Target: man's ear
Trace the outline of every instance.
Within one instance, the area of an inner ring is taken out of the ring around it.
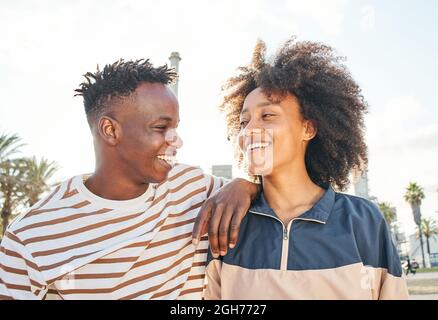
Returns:
[[[317,129],[316,124],[314,121],[310,120],[304,120],[304,131],[303,140],[305,141],[309,141],[315,137],[317,133]]]
[[[103,116],[99,119],[97,129],[99,133],[99,134],[103,141],[112,146],[116,146],[119,142],[122,136],[122,130],[121,126],[117,120],[109,116]]]

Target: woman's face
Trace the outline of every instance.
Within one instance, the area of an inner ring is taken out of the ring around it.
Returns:
[[[238,140],[250,173],[254,175],[268,176],[288,166],[297,161],[304,161],[305,152],[308,141],[313,138],[316,133],[314,127],[310,121],[304,120],[300,112],[300,107],[297,99],[294,95],[289,94],[279,99],[274,95],[269,99],[259,87],[250,93],[246,98],[240,116],[240,129]]]

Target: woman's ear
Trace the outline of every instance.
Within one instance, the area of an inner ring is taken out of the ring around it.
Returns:
[[[303,140],[305,141],[309,141],[313,139],[316,135],[317,133],[317,129],[316,124],[314,121],[310,120],[304,120],[304,133]]]

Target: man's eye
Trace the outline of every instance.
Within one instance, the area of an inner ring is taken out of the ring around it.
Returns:
[[[275,116],[272,114],[264,114],[263,113],[262,118],[269,118]]]
[[[166,126],[155,126],[155,129],[161,130],[165,130],[166,128]]]

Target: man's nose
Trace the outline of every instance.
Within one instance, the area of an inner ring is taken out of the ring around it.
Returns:
[[[174,147],[177,148],[181,148],[183,144],[183,142],[181,138],[178,134],[176,130],[177,129],[169,129],[166,133],[165,140],[169,145]]]

